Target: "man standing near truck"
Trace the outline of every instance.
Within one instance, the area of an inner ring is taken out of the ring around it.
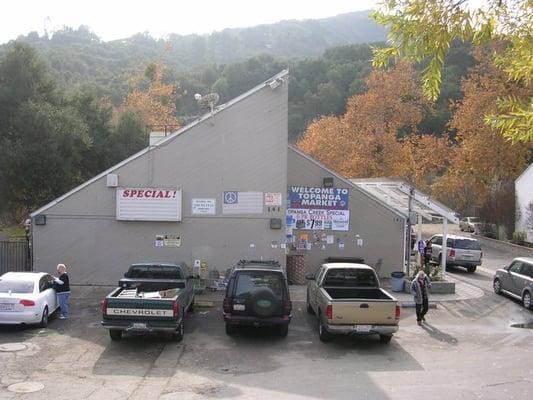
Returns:
[[[414,279],[411,284],[411,292],[413,295],[416,308],[417,323],[420,325],[425,321],[425,316],[429,308],[429,290],[431,287],[431,282],[428,276],[421,269],[418,273]]]

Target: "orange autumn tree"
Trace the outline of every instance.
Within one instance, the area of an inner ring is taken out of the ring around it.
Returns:
[[[433,186],[433,193],[446,204],[457,210],[465,213],[474,214],[497,199],[506,186],[511,186],[514,181],[527,166],[532,154],[533,144],[521,143],[514,144],[484,123],[484,116],[497,111],[496,99],[511,96],[524,101],[533,94],[532,86],[509,81],[506,74],[492,64],[488,52],[477,51],[476,56],[479,63],[462,83],[464,97],[457,104],[449,127],[456,131],[457,149],[451,156],[450,167],[446,174],[437,180]],[[514,208],[514,204],[508,204],[507,207]],[[504,222],[493,220],[494,223]],[[491,214],[499,210],[492,210]]]
[[[131,90],[127,96],[121,108],[124,110],[130,110],[135,111],[141,114],[146,124],[153,127],[170,126],[175,129],[179,127],[179,122],[176,116],[176,101],[179,97],[179,86],[176,84],[169,84],[163,83],[162,78],[164,67],[161,63],[151,63],[143,73],[134,74],[130,79]]]
[[[449,151],[447,139],[420,136],[416,135],[416,128],[422,119],[425,111],[431,106],[422,94],[417,74],[412,66],[407,64],[399,64],[389,70],[372,72],[366,82],[367,91],[363,94],[354,96],[348,100],[346,113],[339,117],[330,116],[321,118],[312,122],[298,143],[300,149],[345,176],[352,178],[377,177],[401,177],[428,188],[434,177],[442,172],[445,156]],[[427,159],[426,164],[420,162]],[[433,157],[427,157],[428,152]]]

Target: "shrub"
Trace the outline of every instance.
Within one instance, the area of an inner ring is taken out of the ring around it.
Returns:
[[[526,232],[516,231],[513,233],[513,236],[511,242],[520,245],[524,245],[526,241]]]

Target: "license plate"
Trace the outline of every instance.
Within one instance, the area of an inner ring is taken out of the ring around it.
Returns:
[[[134,328],[132,329],[146,329],[147,327],[146,323],[133,323],[132,327]]]
[[[14,304],[6,303],[0,303],[0,311],[13,311],[14,309]]]
[[[234,304],[233,307],[234,310],[237,311],[244,311],[245,309],[245,305],[243,304]]]
[[[372,327],[371,325],[356,325],[354,329],[357,332],[364,333],[369,333]]]

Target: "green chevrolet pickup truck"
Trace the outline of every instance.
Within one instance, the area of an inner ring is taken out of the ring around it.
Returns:
[[[119,287],[109,294],[102,302],[102,324],[109,332],[112,340],[120,340],[124,332],[141,333],[151,333],[166,332],[172,334],[173,339],[181,341],[184,334],[184,319],[187,311],[193,311],[194,301],[193,275],[187,275],[187,269],[185,263],[139,263],[132,265],[119,282]]]

